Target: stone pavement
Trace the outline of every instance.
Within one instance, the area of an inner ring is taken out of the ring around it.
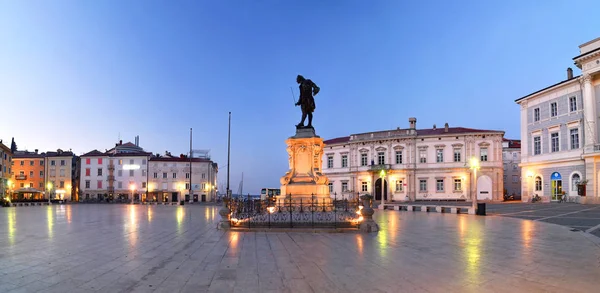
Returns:
[[[383,231],[371,234],[347,233],[319,233],[229,232],[215,229],[219,219],[217,206],[167,206],[91,205],[0,208],[0,292],[306,292],[597,292],[600,281],[600,246],[595,238],[555,225],[506,217],[479,217],[466,215],[384,212],[376,211],[375,217]]]

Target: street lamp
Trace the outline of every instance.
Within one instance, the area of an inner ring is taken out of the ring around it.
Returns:
[[[474,178],[473,180],[474,188],[472,188],[472,191],[474,191],[474,195],[472,198],[472,206],[474,211],[477,211],[477,171],[480,167],[480,163],[477,157],[472,157],[470,160],[470,169],[473,170]]]
[[[131,200],[131,204],[134,204],[134,198],[135,184],[130,184],[131,196],[132,194]]]
[[[51,191],[53,186],[54,185],[50,182],[47,183],[48,197],[48,203],[50,206],[51,202],[50,198],[51,196]]]
[[[384,208],[384,198],[385,192],[384,185],[386,174],[385,170],[382,169],[379,174],[381,179],[381,204],[379,207],[379,209],[383,210]]]

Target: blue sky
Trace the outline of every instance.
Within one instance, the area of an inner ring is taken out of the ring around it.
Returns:
[[[461,1],[203,1],[0,1],[0,95],[1,107],[0,138],[7,144],[13,136],[20,148],[50,150],[71,148],[78,154],[96,149],[103,150],[112,147],[119,137],[130,142],[139,134],[141,146],[152,152],[185,153],[189,146],[189,127],[194,128],[194,148],[211,150],[212,157],[220,166],[219,183],[224,185],[226,180],[228,111],[232,111],[231,152],[231,188],[235,194],[244,171],[244,192],[258,193],[261,187],[276,187],[288,167],[284,140],[295,133],[294,125],[300,120],[300,109],[293,106],[290,87],[298,94],[294,76],[301,74],[320,85],[314,122],[318,135],[326,139],[356,133],[408,126],[408,117],[417,117],[417,128],[430,128],[433,124],[504,130],[507,138],[519,138],[519,110],[515,99],[565,79],[567,66],[579,72],[570,59],[579,54],[578,45],[600,36],[599,2],[593,1]]]

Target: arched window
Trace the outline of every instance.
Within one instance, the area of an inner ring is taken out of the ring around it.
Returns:
[[[577,185],[579,184],[580,180],[580,175],[576,173],[572,175],[571,183],[573,192],[574,191],[577,191]]]
[[[541,191],[542,189],[542,181],[541,177],[537,176],[535,179],[535,191]]]

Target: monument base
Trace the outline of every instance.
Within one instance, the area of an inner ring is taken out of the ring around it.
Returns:
[[[289,163],[290,168],[280,180],[281,184],[281,194],[277,199],[301,199],[310,202],[313,197],[321,202],[331,203],[328,184],[330,180],[321,172],[323,148],[324,148],[323,139],[316,135],[314,128],[301,127],[296,129],[296,134],[286,140]]]

